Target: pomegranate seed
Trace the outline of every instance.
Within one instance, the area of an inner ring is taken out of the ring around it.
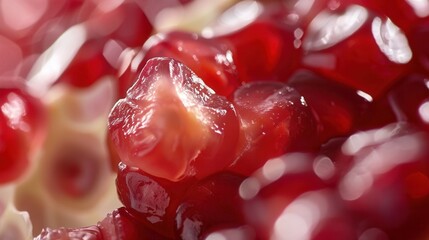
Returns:
[[[237,159],[234,164],[230,169],[245,175],[249,175],[264,164],[268,159],[282,155],[287,152],[298,151],[310,151],[318,148],[316,127],[316,123],[313,115],[304,98],[294,89],[283,83],[277,82],[252,82],[244,85],[235,91],[232,101],[235,107],[240,120],[240,141],[237,153]]]
[[[109,133],[121,160],[129,166],[137,167],[151,175],[175,181],[191,176],[200,178],[224,169],[232,163],[238,134],[238,121],[233,106],[223,97],[217,95],[209,88],[188,68],[175,60],[164,58],[155,58],[148,61],[135,84],[129,90],[126,98],[119,101],[113,109],[109,117]]]
[[[151,176],[139,169],[130,167],[123,163],[119,163],[119,167],[118,176],[116,182],[118,194],[121,201],[138,220],[143,225],[157,232],[166,236],[173,237],[175,226],[174,221],[179,201],[182,197],[192,181],[189,179],[183,181],[175,182]]]
[[[303,59],[303,65],[331,79],[342,83],[376,98],[382,94],[400,77],[410,70],[412,53],[406,37],[398,27],[392,23],[389,19],[377,16],[360,6],[351,5],[343,11],[335,12],[324,11],[317,16],[310,25],[302,46],[306,53]]]
[[[27,92],[25,88],[17,83],[5,81],[0,88],[0,130],[0,159],[0,183],[6,183],[16,180],[24,175],[28,170],[30,162],[29,158],[31,154],[35,154],[42,142],[45,134],[45,125],[44,127],[45,114],[43,106],[39,99],[33,97]]]
[[[318,124],[320,139],[322,143],[334,137],[345,136],[355,131],[362,115],[368,107],[372,98],[364,93],[352,89],[308,71],[301,71],[293,76],[287,83],[296,89],[305,99],[307,103],[315,114]]]
[[[417,218],[423,213],[427,214],[427,205],[429,198],[428,145],[429,139],[426,133],[414,129],[408,124],[392,124],[383,128],[354,134],[347,139],[342,148],[344,154],[352,157],[352,163],[338,183],[339,193],[346,203],[347,207],[353,211],[356,215],[360,216],[367,225],[384,229],[394,236],[398,234],[390,231],[408,231],[402,228],[404,224]],[[418,234],[423,230],[415,227],[412,234]]]
[[[238,189],[244,177],[226,172],[221,172],[199,181],[197,184],[188,189],[177,209],[176,221],[177,233],[177,238],[184,239],[204,239],[204,236],[208,234],[208,230],[219,229],[241,226],[244,222],[243,216],[241,210],[242,200],[239,195]]]
[[[429,95],[428,78],[424,75],[416,74],[405,77],[399,84],[395,85],[388,95],[389,104],[391,108],[394,112],[398,121],[404,121],[412,123],[420,126],[424,128],[428,129],[429,118],[428,111],[427,107],[429,99]]]
[[[147,240],[151,239],[156,240],[169,240],[157,234],[148,229],[142,228],[138,223],[125,208],[119,208],[106,216],[103,220],[96,225],[80,228],[62,228],[56,229],[44,228],[40,234],[34,240],[69,240],[80,239],[103,240],[121,240],[136,239]]]
[[[283,211],[289,206],[302,194],[323,189],[327,186],[312,170],[312,156],[296,153],[294,154],[288,154],[284,156],[267,161],[265,165],[242,183],[239,190],[240,196],[245,199],[244,208],[246,220],[256,231],[258,239],[269,239],[277,234],[275,228],[276,222],[281,216]],[[290,231],[283,230],[285,234]]]
[[[60,78],[60,82],[66,82],[76,87],[85,88],[93,84],[103,76],[108,75],[114,75],[115,70],[114,69],[107,60],[103,54],[103,49],[106,43],[98,41],[88,41],[80,48],[78,52],[74,57],[72,61],[68,66],[63,73]]]
[[[277,24],[273,21],[263,20],[255,20],[255,21],[239,29],[229,33],[216,35],[214,32],[212,37],[218,41],[230,41],[235,51],[233,58],[236,64],[240,82],[249,82],[262,80],[285,81],[298,66],[299,61],[296,61],[301,58],[301,49],[298,45],[294,45],[295,37],[294,28],[290,26]]]
[[[194,72],[210,87],[218,94],[225,96],[229,96],[239,85],[237,72],[233,57],[232,47],[227,41],[206,39],[196,34],[184,32],[171,32],[164,34],[160,34],[152,36],[143,47],[144,57],[141,63],[144,65],[150,58],[157,57],[168,57],[173,58],[181,62],[190,68]]]
[[[429,47],[425,44],[429,38],[429,18],[427,18],[427,19],[418,24],[414,25],[413,24],[414,28],[410,32],[408,35],[413,52],[416,60],[419,65],[421,71],[426,73],[427,75],[429,72]]]

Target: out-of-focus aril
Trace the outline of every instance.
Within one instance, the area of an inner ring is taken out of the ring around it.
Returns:
[[[349,214],[343,207],[341,201],[335,193],[328,189],[313,191],[308,191],[300,195],[285,207],[278,218],[275,220],[270,239],[310,239],[314,240],[333,239],[356,239],[356,234],[355,225],[352,218]]]
[[[406,121],[420,126],[420,127],[428,129],[429,119],[429,113],[427,108],[425,104],[429,101],[429,77],[423,74],[415,74],[404,77],[399,84],[395,85],[389,92],[387,97],[389,101],[390,107],[395,114],[398,121]]]
[[[429,48],[426,43],[429,38],[429,16],[426,20],[422,21],[418,24],[414,25],[414,27],[412,30],[408,35],[416,61],[419,65],[420,70],[428,74],[429,72]]]
[[[294,45],[295,36],[294,29],[287,26],[278,26],[273,23],[260,21],[253,23],[240,30],[218,38],[223,39],[227,39],[231,41],[236,51],[236,56],[233,56],[235,60],[239,74],[241,82],[248,82],[262,80],[268,80],[285,81],[297,67],[297,59],[301,59],[301,49]]]
[[[371,96],[338,83],[333,82],[310,71],[299,71],[288,80],[287,84],[293,87],[303,96],[309,107],[314,113],[316,117],[320,142],[323,143],[334,137],[346,136],[356,130],[363,114],[367,109],[372,101]]]
[[[424,0],[376,0],[372,1],[360,0],[340,0],[341,4],[346,5],[353,4],[357,4],[365,7],[382,15],[385,15],[390,18],[393,22],[407,33],[409,33],[417,25],[423,20],[427,19],[429,16],[429,5],[428,1]]]
[[[173,30],[179,30],[193,32],[198,32],[211,22],[217,19],[218,16],[226,9],[238,0],[217,0],[219,1],[201,0],[196,1],[190,0],[174,0],[169,2],[175,4],[174,6],[169,6],[165,7],[158,12],[156,11],[148,10],[151,14],[155,15],[153,22],[154,27],[157,32],[167,32]],[[145,9],[149,9],[150,5],[145,1],[140,1],[142,2],[141,6]],[[162,7],[162,4],[157,3],[158,7]],[[178,1],[183,5],[177,5]],[[168,3],[168,1],[164,1],[162,2]]]
[[[229,240],[254,240],[255,238],[255,234],[252,228],[248,226],[239,226],[241,227],[233,228],[225,228],[215,231],[211,232],[213,233],[208,234],[205,240],[216,240],[220,239]]]
[[[148,61],[135,83],[129,90],[125,99],[121,99],[114,107],[109,117],[109,134],[121,160],[129,166],[140,168],[151,175],[175,181],[192,176],[200,178],[224,169],[232,163],[238,135],[238,121],[232,104],[223,97],[215,94],[213,90],[208,87],[188,68],[179,62],[168,58],[155,58]]]
[[[144,56],[139,69],[143,67],[149,59],[156,57],[169,57],[181,62],[188,67],[210,87],[218,94],[225,96],[229,96],[239,85],[237,69],[233,58],[234,54],[231,44],[227,41],[206,39],[194,33],[180,32],[170,32],[165,34],[161,33],[153,36],[146,42],[142,49]]]
[[[19,45],[18,45],[14,42],[6,37],[5,37],[0,34],[0,55],[4,58],[2,59],[7,59],[7,61],[1,61],[0,64],[0,75],[3,76],[13,76],[14,72],[18,70],[17,67],[23,59],[23,54],[22,50]]]
[[[136,1],[109,1],[103,1],[108,4],[100,4],[97,2],[96,7],[86,22],[90,38],[94,38],[107,40],[111,39],[116,40],[129,47],[137,47],[142,45],[152,33],[153,27],[146,14]]]
[[[282,155],[287,152],[300,151],[312,151],[318,148],[319,144],[317,138],[316,121],[311,110],[303,96],[298,93],[295,89],[281,82],[252,82],[244,85],[237,89],[234,93],[232,101],[237,112],[240,123],[240,134],[239,145],[237,149],[237,159],[229,169],[245,175],[249,175],[264,164],[268,159]]]
[[[76,54],[68,65],[58,79],[59,82],[66,82],[72,85],[72,86],[84,88],[91,85],[104,76],[109,75],[114,75],[115,71],[113,66],[109,63],[107,58],[103,53],[105,48],[109,47],[106,42],[102,41],[87,41],[81,46]],[[120,51],[118,51],[117,56],[119,56]]]
[[[234,50],[232,57],[237,67],[240,82],[247,82],[265,80],[285,81],[298,66],[301,55],[300,43],[297,45],[296,38],[302,37],[302,29],[297,29],[296,25],[290,24],[272,19],[259,17],[258,11],[262,11],[262,6],[256,3],[249,6],[245,6],[247,11],[252,11],[252,15],[243,23],[239,22],[238,26],[234,26],[232,31],[225,32],[225,30],[231,30],[230,26],[225,26],[225,23],[219,22],[220,26],[210,26],[203,30],[203,36],[215,39],[219,41],[230,41]],[[238,5],[236,10],[232,9],[231,11],[236,12],[241,8]],[[228,19],[228,14],[224,18]]]
[[[29,170],[32,165],[30,159],[32,155],[37,153],[43,141],[45,129],[45,110],[40,100],[30,95],[24,86],[15,81],[8,81],[11,79],[4,79],[0,86],[0,153],[0,183],[7,183],[13,181],[18,181],[24,174],[29,172]]]
[[[428,138],[427,133],[413,129],[412,125],[404,124],[392,124],[383,128],[354,134],[349,137],[342,147],[343,154],[353,157],[349,169],[345,171],[343,176],[338,183],[338,189],[341,196],[345,201],[348,208],[363,219],[368,226],[379,227],[388,231],[392,238],[397,239],[403,238],[405,234],[409,236],[418,236],[423,229],[418,225],[414,225],[411,232],[404,228],[404,224],[418,218],[423,224],[427,210],[426,205],[429,199],[428,162]]]
[[[303,61],[304,66],[312,69],[316,72],[341,83],[368,94],[373,98],[377,98],[382,94],[402,76],[410,70],[411,66],[412,52],[407,39],[402,31],[393,23],[388,18],[376,15],[361,6],[351,5],[344,10],[333,12],[325,11],[320,13],[311,23],[303,41],[304,54]]]
[[[318,211],[315,203],[300,207],[314,210],[310,211],[297,212],[293,215],[299,219],[291,217],[282,217],[288,208],[294,208],[294,202],[297,201],[306,194],[311,194],[326,188],[326,184],[312,171],[312,156],[297,153],[293,153],[267,161],[265,165],[242,183],[239,189],[240,196],[247,201],[243,204],[245,216],[247,223],[255,229],[257,235],[257,239],[281,239],[282,235],[287,236],[287,234],[310,234],[307,239],[311,238],[312,230],[307,228],[312,228],[311,224],[317,225],[319,223],[305,222],[304,216],[299,216],[299,214],[311,214]],[[301,235],[290,235],[288,239],[306,239]],[[328,205],[335,203],[333,202],[323,201]],[[322,219],[325,217],[323,213],[319,212]],[[309,218],[308,221],[318,220]],[[293,225],[299,222],[302,224]]]

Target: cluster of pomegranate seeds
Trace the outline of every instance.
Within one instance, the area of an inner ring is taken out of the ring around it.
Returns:
[[[73,239],[125,240],[134,239],[234,240],[285,239],[303,240],[346,239],[366,240],[385,239],[426,239],[429,235],[429,52],[429,1],[413,0],[224,0],[220,1],[188,0],[151,1],[147,0],[72,0],[0,0],[0,55],[9,60],[0,63],[0,239],[68,240]]]

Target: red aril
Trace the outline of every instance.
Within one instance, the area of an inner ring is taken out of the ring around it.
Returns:
[[[377,227],[385,230],[394,239],[401,239],[405,235],[412,238],[422,232],[421,226],[412,224],[417,220],[421,223],[427,221],[427,206],[429,199],[429,175],[428,150],[429,138],[425,132],[417,130],[410,125],[397,123],[389,125],[383,128],[354,134],[349,137],[342,147],[344,155],[352,157],[350,167],[338,182],[338,189],[341,196],[344,200],[348,209],[361,218],[362,223],[370,227]],[[412,225],[410,232],[407,228],[408,222]]]
[[[296,26],[303,30],[307,28],[309,24],[316,15],[320,12],[325,9],[329,9],[333,10],[339,7],[341,3],[339,1],[321,0],[301,0],[281,1],[275,0],[264,4],[264,8],[261,14],[261,18],[266,18],[274,20],[281,23],[296,24]],[[300,36],[295,35],[296,40],[300,40]]]
[[[341,4],[345,5],[356,4],[363,6],[381,15],[384,15],[391,19],[393,22],[407,33],[417,25],[419,24],[419,22],[425,19],[429,16],[429,4],[427,1],[413,0],[374,0],[370,1],[364,0],[340,0]]]
[[[226,29],[229,32],[223,32],[225,29],[216,29],[216,26],[204,30],[203,35],[220,41],[230,41],[234,50],[232,57],[237,67],[240,82],[248,82],[264,80],[279,81],[286,81],[290,75],[299,65],[299,60],[301,57],[301,52],[300,43],[295,42],[296,38],[294,34],[302,35],[302,30],[297,30],[299,33],[295,33],[296,26],[292,26],[287,24],[279,23],[271,19],[257,19],[236,29]]]
[[[150,59],[154,57],[169,57],[181,62],[190,68],[197,75],[211,88],[218,94],[225,96],[229,96],[239,85],[237,70],[235,64],[233,57],[233,49],[227,41],[219,40],[206,39],[194,33],[182,32],[171,32],[167,33],[162,33],[152,36],[142,48],[144,58],[140,64],[141,67]]]
[[[238,227],[244,224],[243,214],[241,209],[242,201],[239,195],[238,189],[244,177],[227,172],[221,172],[201,180],[197,183],[188,189],[176,211],[176,238],[185,240],[196,239],[203,239],[212,231],[219,229]]]
[[[245,175],[249,175],[264,164],[268,159],[282,155],[287,152],[298,151],[312,151],[318,148],[316,122],[310,108],[307,104],[305,99],[294,89],[281,82],[254,82],[245,84],[235,91],[232,100],[240,121],[240,134],[239,145],[237,149],[237,158],[230,170],[238,172]]]
[[[125,208],[121,207],[109,214],[101,221],[97,225],[101,232],[104,240],[127,240],[131,239],[150,240],[168,240],[170,239],[155,232],[148,228],[141,226],[136,218]]]
[[[0,33],[0,53],[4,59],[8,59],[7,60],[6,62],[5,60],[0,62],[0,75],[3,76],[14,76],[14,71],[18,71],[17,67],[23,59],[23,55],[22,48],[15,42],[8,38],[3,36]]]
[[[133,84],[138,77],[139,72],[144,65],[142,65],[143,51],[138,51],[132,48],[127,48],[122,51],[117,61],[118,65],[118,70],[116,74],[117,80],[117,95],[118,99],[126,97],[127,91]]]
[[[63,228],[55,229],[45,228],[34,240],[71,240],[80,239],[103,240],[127,240],[131,239],[152,240],[168,240],[168,239],[150,230],[139,225],[135,218],[124,208],[119,208],[110,213],[101,221],[97,224],[92,226],[77,228]]]
[[[418,69],[428,75],[429,71],[429,48],[426,43],[428,42],[429,38],[429,17],[418,24],[413,25],[413,28],[408,35],[409,40],[413,51],[414,57],[420,69]]]
[[[252,228],[246,225],[247,226],[242,226],[234,228],[224,228],[216,230],[215,230],[206,236],[205,240],[215,240],[219,239],[230,240],[255,240],[255,234]]]
[[[352,216],[343,208],[343,203],[336,193],[331,189],[321,189],[323,190],[308,191],[303,193],[293,200],[283,209],[281,213],[276,219],[272,228],[271,239],[309,239],[314,240],[337,239],[357,239],[356,226]]]
[[[115,71],[113,66],[108,62],[106,58],[103,54],[103,50],[106,46],[104,41],[93,40],[85,42],[79,49],[73,59],[62,74],[59,79],[60,82],[66,82],[76,87],[84,88],[90,86],[102,77],[106,75],[114,75]]]
[[[323,143],[334,137],[338,137],[345,136],[355,131],[362,115],[366,110],[370,104],[372,98],[364,93],[360,92],[348,87],[317,75],[309,71],[301,71],[292,76],[288,83],[288,85],[296,89],[304,98],[310,108],[314,113],[317,119],[320,142]]]
[[[142,45],[152,33],[153,28],[149,20],[146,15],[136,2],[132,1],[124,1],[115,7],[114,3],[107,3],[101,4],[95,1],[96,5],[85,23],[87,25],[90,38],[100,38],[106,40],[106,41],[110,39],[118,41],[128,47],[138,47]]]
[[[373,101],[369,106],[367,110],[363,115],[360,120],[358,125],[360,130],[369,130],[383,127],[389,124],[396,122],[398,118],[392,108],[391,109],[390,101],[387,94],[385,94],[378,99]]]
[[[327,187],[326,183],[317,176],[312,169],[313,156],[299,153],[292,153],[267,161],[265,165],[242,183],[239,189],[240,196],[247,201],[243,205],[246,222],[255,229],[257,235],[257,239],[270,239],[278,236],[276,229],[276,223],[284,211],[289,206],[304,193],[322,190]],[[295,229],[281,229],[286,234],[291,232]],[[293,239],[301,239],[299,238],[290,238]]]
[[[41,145],[45,131],[44,119],[45,115],[44,109],[40,100],[30,95],[23,86],[17,82],[13,83],[3,79],[0,88],[0,179],[0,183],[6,183],[17,180],[27,172],[30,165],[30,156],[36,153]]]
[[[305,54],[303,58],[303,65],[328,78],[368,94],[375,99],[384,93],[397,79],[410,71],[412,54],[407,38],[399,28],[386,17],[378,16],[358,5],[351,5],[341,11],[322,11],[311,23],[305,36],[303,43]]]
[[[126,164],[132,167],[137,167],[151,175],[174,181],[193,176],[200,178],[224,169],[232,163],[237,142],[238,132],[238,121],[233,106],[223,97],[218,95],[211,89],[188,68],[184,65],[172,59],[166,58],[155,58],[148,61],[134,85],[130,88],[125,99],[118,100],[109,117],[109,134],[121,160]]]
[[[104,239],[98,227],[96,226],[88,226],[90,227],[85,227],[73,229],[69,228],[53,229],[47,228],[43,229],[41,233],[34,239],[38,240],[70,240],[78,238],[79,239],[85,239],[104,240]]]
[[[387,96],[389,100],[390,107],[394,112],[398,121],[404,121],[412,123],[420,126],[420,127],[428,129],[429,117],[428,111],[429,109],[427,108],[429,99],[429,79],[426,75],[420,74],[414,74],[405,77],[398,84],[393,87]]]
[[[155,177],[148,174],[141,170],[134,167],[130,167],[123,163],[120,163],[116,184],[119,197],[124,206],[137,218],[140,224],[165,236],[174,237],[176,210],[185,191],[189,188],[193,181],[189,179],[183,181],[175,182]]]

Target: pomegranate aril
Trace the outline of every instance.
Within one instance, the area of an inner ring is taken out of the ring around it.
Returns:
[[[276,221],[281,215],[285,208],[301,195],[307,192],[321,190],[327,187],[326,183],[317,176],[312,170],[313,156],[299,153],[289,154],[267,161],[265,165],[242,183],[239,190],[240,196],[246,200],[243,206],[245,216],[247,223],[255,229],[257,235],[257,239],[269,239],[274,236]]]
[[[385,92],[397,79],[410,71],[412,54],[408,41],[403,32],[386,17],[378,16],[358,5],[351,5],[341,11],[324,11],[317,16],[310,25],[304,39],[303,46],[305,53],[303,57],[303,65],[331,79],[368,94],[373,98],[377,98]]]
[[[218,230],[214,231],[207,235],[207,237],[203,239],[205,240],[215,240],[219,239],[228,240],[255,240],[255,234],[252,228],[248,226],[239,226],[241,227],[231,228],[225,228]]]
[[[429,113],[427,108],[429,99],[429,90],[428,83],[429,79],[425,75],[421,74],[414,74],[405,77],[396,85],[389,92],[387,96],[389,101],[390,107],[395,114],[398,121],[404,121],[412,123],[418,125],[423,128],[429,129],[428,127],[429,119]]]
[[[35,98],[29,94],[23,84],[18,84],[20,82],[4,80],[0,87],[0,140],[1,144],[0,153],[0,183],[7,183],[18,179],[29,170],[30,162],[30,156],[37,152],[42,143],[46,127],[44,123],[45,111],[40,99]]]
[[[227,172],[221,172],[201,180],[196,184],[189,188],[182,199],[176,211],[176,238],[186,240],[202,239],[212,231],[218,229],[238,227],[244,224],[243,214],[241,210],[242,200],[239,195],[238,189],[245,177]]]
[[[106,41],[92,40],[88,41],[81,46],[76,54],[73,59],[59,78],[59,82],[65,82],[70,84],[73,86],[83,88],[90,86],[98,80],[103,76],[108,75],[115,75],[115,68],[111,65],[103,54],[103,50],[106,45]]]
[[[136,2],[132,1],[124,1],[117,7],[112,10],[107,12],[103,9],[97,8],[92,13],[89,22],[90,34],[99,33],[103,39],[113,39],[119,41],[129,47],[138,47],[142,45],[152,33],[153,28],[146,15]]]
[[[193,181],[189,179],[183,181],[175,182],[151,176],[139,169],[130,167],[123,163],[120,163],[116,182],[118,194],[120,199],[124,205],[138,220],[141,224],[165,236],[173,237],[174,233],[175,225],[174,221],[179,201],[184,193],[189,188]]]
[[[81,239],[85,239],[104,240],[104,239],[101,234],[99,228],[96,226],[91,226],[89,227],[85,227],[73,229],[63,228],[57,229],[53,229],[47,228],[43,229],[41,233],[34,239],[37,240],[66,240]]]
[[[385,15],[391,19],[395,24],[403,29],[407,33],[415,27],[421,21],[429,16],[429,10],[428,12],[429,4],[427,1],[405,0],[407,1],[399,0],[376,0],[372,1],[360,0],[341,0],[346,4],[352,3],[361,5],[374,11],[381,15]]]
[[[223,97],[215,94],[213,90],[206,86],[189,68],[173,59],[165,58],[155,58],[148,61],[134,85],[130,88],[125,99],[118,100],[109,117],[109,134],[121,160],[127,165],[139,168],[151,175],[174,181],[193,176],[201,178],[226,168],[232,163],[237,142],[238,132],[238,121],[232,104]]]
[[[392,230],[407,231],[403,228],[404,224],[417,218],[422,212],[426,214],[428,208],[424,206],[429,202],[429,170],[428,153],[429,136],[425,132],[414,129],[411,125],[403,124],[392,124],[383,128],[355,134],[349,137],[342,147],[344,154],[352,157],[352,163],[338,183],[338,189],[348,208],[361,218],[362,222],[371,227],[378,227],[387,230],[390,235]],[[414,228],[412,235],[417,234],[423,229]],[[392,236],[397,236],[395,232]]]
[[[287,152],[298,151],[313,151],[318,149],[316,122],[312,113],[304,98],[294,89],[281,82],[271,82],[265,81],[248,83],[237,89],[234,94],[232,100],[240,121],[240,134],[239,145],[237,149],[237,158],[229,169],[245,175],[249,175],[264,164],[268,159],[282,155]]]
[[[298,91],[305,99],[305,100],[314,113],[317,119],[320,142],[323,143],[334,137],[338,137],[345,136],[355,131],[362,115],[369,106],[372,99],[363,93],[320,76],[310,71],[301,71],[292,76],[287,83]]]
[[[148,229],[142,227],[138,223],[125,208],[119,208],[110,213],[101,221],[96,225],[79,228],[62,228],[56,229],[44,228],[40,234],[34,240],[71,240],[80,239],[103,240],[127,240],[131,239],[152,240],[167,240],[168,238],[163,237]]]
[[[308,25],[316,15],[320,12],[325,9],[333,9],[337,8],[340,3],[337,1],[321,0],[313,1],[305,0],[301,0],[281,1],[276,0],[264,4],[264,10],[262,13],[260,18],[267,19],[271,19],[277,22],[281,22],[290,24],[295,25],[301,29],[306,29]],[[297,39],[296,40],[300,41],[300,36],[296,35]]]
[[[313,240],[336,239],[357,239],[356,232],[356,226],[352,218],[342,205],[342,201],[334,191],[330,189],[321,189],[323,190],[308,191],[303,193],[289,203],[282,211],[275,221],[275,223],[272,227],[271,239],[309,239]],[[296,225],[300,223],[303,225]]]
[[[118,70],[116,74],[117,82],[117,95],[118,99],[125,98],[128,90],[133,84],[136,79],[137,79],[142,67],[143,67],[142,62],[144,54],[142,50],[138,51],[132,48],[127,48],[122,51],[119,57],[117,62]]]
[[[22,49],[17,43],[6,37],[0,35],[0,55],[5,59],[7,59],[7,61],[2,61],[0,64],[0,75],[3,76],[13,76],[14,72],[18,70],[17,67],[23,59],[24,58]]]
[[[212,89],[218,94],[225,96],[229,96],[239,85],[237,70],[233,58],[233,49],[227,41],[206,39],[194,33],[177,32],[162,33],[152,36],[143,47],[144,57],[141,62],[139,70],[150,59],[154,57],[169,57],[181,62],[187,66]]]
[[[296,26],[280,23],[270,19],[256,18],[255,20],[230,32],[223,33],[221,28],[217,31],[216,26],[206,28],[203,32],[204,36],[212,38],[218,41],[228,41],[232,44],[234,51],[232,56],[237,67],[240,82],[248,82],[264,80],[281,81],[287,80],[290,75],[298,66],[301,55],[301,47],[295,41],[296,39],[295,34],[303,33],[300,29],[296,30]]]
[[[429,17],[418,24],[416,24],[412,30],[408,35],[415,59],[419,66],[421,71],[425,72],[427,75],[429,72],[429,48],[426,43],[428,42],[429,38]]]
[[[108,214],[102,221],[97,224],[97,225],[105,240],[128,240],[132,239],[149,240],[168,240],[170,239],[153,231],[149,228],[141,226],[138,220],[125,208],[121,207]]]

